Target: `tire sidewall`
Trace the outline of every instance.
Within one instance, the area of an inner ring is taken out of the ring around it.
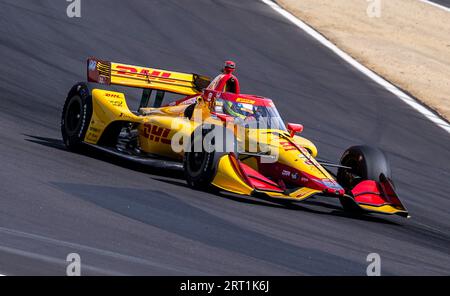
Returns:
[[[75,85],[71,88],[65,102],[61,118],[61,131],[64,144],[70,149],[76,150],[81,147],[88,129],[92,115],[92,99],[90,95],[88,87],[85,83],[79,83]],[[75,130],[69,130],[67,121],[69,109],[75,101],[78,101],[78,104],[80,104],[81,110],[79,121]]]
[[[363,180],[371,180],[380,181],[380,174],[384,174],[386,177],[391,178],[391,172],[389,163],[385,155],[381,150],[374,147],[362,145],[360,146],[353,146],[346,150],[341,157],[340,164],[346,166],[352,166],[352,172],[357,173],[361,178],[358,183]],[[355,186],[357,183],[351,182],[347,179],[345,173],[346,169],[338,168],[337,180],[344,188],[348,190]]]
[[[217,128],[223,129],[223,133],[228,133],[225,137],[233,137],[233,140],[236,141],[234,134],[231,135],[229,130],[221,126],[215,125],[208,127],[203,125],[197,128],[202,130],[200,132],[194,132],[191,137],[191,151],[193,150],[196,141],[201,141],[201,144],[203,156],[203,160],[199,169],[195,171],[191,170],[192,164],[191,166],[192,154],[196,152],[185,152],[185,154],[183,163],[186,180],[189,186],[199,189],[205,189],[209,188],[212,181],[216,175],[218,163],[221,157],[229,152],[225,151],[221,152],[214,150],[210,152],[204,151],[203,140],[209,133],[214,132]]]

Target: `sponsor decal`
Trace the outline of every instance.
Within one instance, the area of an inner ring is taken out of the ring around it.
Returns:
[[[296,148],[291,142],[285,141],[287,142],[280,142],[280,144],[285,151],[288,151],[297,150],[297,146]]]
[[[88,132],[87,136],[87,140],[91,141],[95,141],[98,140],[99,135],[97,133],[89,132]]]
[[[116,98],[120,98],[122,97],[118,94],[114,93],[106,93],[105,96],[107,97]]]
[[[306,194],[304,192],[300,192],[295,196],[298,197],[302,197]]]
[[[143,136],[146,138],[150,139],[150,141],[159,142],[165,144],[171,144],[171,140],[167,138],[171,130],[167,128],[159,127],[159,126],[146,123],[147,124],[144,124]]]
[[[82,122],[78,136],[80,139],[82,135],[86,123],[86,119],[87,105],[85,104],[84,103],[83,108]]]
[[[256,102],[254,100],[243,98],[238,98],[237,97],[236,102],[243,103],[253,104],[252,105]]]
[[[114,106],[118,107],[122,107],[123,103],[124,102],[120,101],[109,100],[109,103],[113,105]]]
[[[307,188],[303,188],[298,191],[297,192],[296,197],[299,198],[303,197],[311,192],[311,190]]]
[[[120,112],[119,117],[127,119],[135,119],[131,116],[127,114],[121,113]]]
[[[147,76],[149,82],[152,81],[176,82],[176,80],[170,78],[172,74],[172,73],[168,72],[164,72],[156,70],[143,68],[139,68],[130,66],[122,65],[115,65],[115,69],[119,75],[123,75],[135,77]]]
[[[108,81],[107,77],[100,75],[98,78],[98,82],[101,84],[106,84]]]
[[[343,188],[334,181],[335,180],[327,179],[323,179],[321,180],[316,180],[316,182],[321,183],[326,186],[330,188],[339,190]]]
[[[122,107],[123,106],[123,102],[121,99],[120,101],[121,97],[119,94],[115,93],[105,93],[105,98],[106,96],[109,100],[107,101],[114,106],[118,107]],[[120,99],[118,100],[113,100],[115,99]]]
[[[295,172],[291,174],[291,178],[294,180],[297,180],[299,176],[300,175],[296,172]]]
[[[291,174],[291,172],[286,170],[283,170],[282,172],[282,176],[287,177],[289,177]]]
[[[89,65],[88,67],[89,71],[93,71],[96,70],[97,62],[95,60],[91,60],[89,61]]]

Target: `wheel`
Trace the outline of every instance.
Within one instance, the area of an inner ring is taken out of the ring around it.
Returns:
[[[61,131],[63,140],[66,147],[70,150],[75,151],[79,151],[81,147],[89,125],[92,115],[92,99],[89,93],[88,86],[84,83],[78,83],[70,90],[65,102],[61,118]]]
[[[364,180],[372,180],[379,181],[381,174],[391,179],[391,172],[389,164],[383,152],[376,148],[368,146],[353,146],[346,150],[341,157],[340,164],[344,166],[351,167],[351,169],[339,168],[337,174],[337,182],[347,190],[350,190],[360,182]]]
[[[368,146],[353,146],[346,150],[341,157],[340,164],[352,168],[350,169],[339,168],[337,174],[337,182],[348,192],[361,181],[366,180],[372,180],[379,181],[381,174],[391,179],[391,172],[389,164],[383,152],[376,148]],[[345,196],[339,198],[341,205],[346,211],[358,214],[363,213],[362,209],[358,207],[351,196]]]
[[[190,150],[185,152],[183,166],[186,180],[189,186],[196,189],[206,189],[210,188],[210,184],[215,176],[219,159],[224,155],[230,152],[236,152],[236,140],[232,131],[220,126],[213,125],[209,127],[205,126],[200,126],[191,136]],[[224,145],[219,145],[219,141],[216,140],[218,136],[222,136]],[[203,143],[205,138],[208,140],[206,144]]]

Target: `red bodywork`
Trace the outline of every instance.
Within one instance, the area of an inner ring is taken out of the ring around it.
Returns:
[[[378,207],[384,205],[392,205],[396,206],[403,207],[394,189],[391,181],[383,176],[382,175],[379,182],[371,180],[365,180],[357,184],[351,191],[355,201],[360,204],[364,204]]]

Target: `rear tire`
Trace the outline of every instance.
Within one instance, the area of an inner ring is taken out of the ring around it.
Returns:
[[[225,135],[224,138],[226,143],[232,140],[235,148],[236,140],[234,134],[229,130],[220,126],[213,125],[210,127],[200,126],[197,131],[192,134],[189,152],[185,152],[183,166],[186,180],[189,186],[196,189],[201,189],[203,190],[211,188],[210,185],[216,174],[218,162],[222,156],[233,151],[228,151],[225,149],[217,149],[214,141],[205,149],[203,142],[206,136],[210,135],[215,132],[221,132]],[[194,147],[201,147],[201,151],[195,152]]]
[[[89,89],[85,83],[78,83],[70,90],[65,102],[61,118],[61,131],[64,144],[69,150],[78,151],[82,148],[83,143],[92,115],[92,99],[89,93]]]

